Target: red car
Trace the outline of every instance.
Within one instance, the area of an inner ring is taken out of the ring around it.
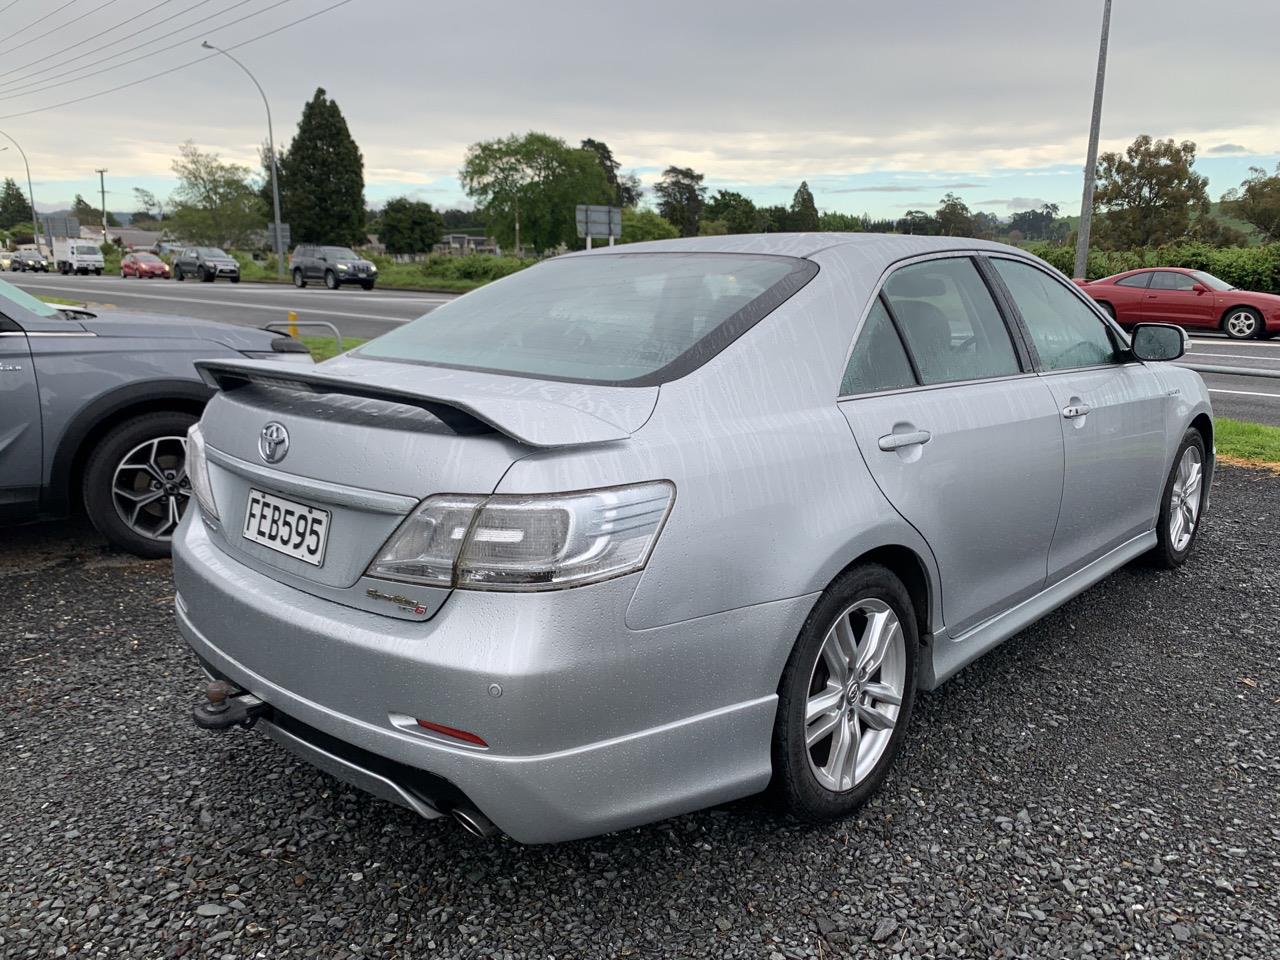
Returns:
[[[1266,338],[1280,336],[1280,296],[1239,290],[1206,272],[1181,268],[1148,268],[1121,273],[1094,281],[1075,281],[1122,326],[1129,327],[1139,322],[1165,322],[1192,329],[1222,330],[1233,339]]]
[[[154,277],[167,278],[171,275],[168,265],[158,257],[149,253],[130,253],[122,258],[120,272],[122,278],[131,276],[145,279]]]

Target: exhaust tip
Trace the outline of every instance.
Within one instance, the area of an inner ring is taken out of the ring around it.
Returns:
[[[465,830],[472,835],[481,838],[489,838],[494,836],[499,832],[497,827],[486,817],[476,809],[465,806],[453,807],[450,813],[454,820]]]

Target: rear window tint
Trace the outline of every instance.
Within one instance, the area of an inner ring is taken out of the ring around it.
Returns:
[[[710,359],[804,285],[819,269],[809,260],[767,255],[634,253],[557,258],[481,288],[359,348],[360,356],[542,378],[606,384],[649,385],[681,377]]]

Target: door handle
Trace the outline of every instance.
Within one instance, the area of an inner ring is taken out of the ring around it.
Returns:
[[[893,433],[880,437],[878,441],[879,448],[883,451],[893,451],[905,447],[927,443],[931,438],[930,432],[926,430],[917,430],[912,432],[900,433]]]
[[[1062,410],[1062,416],[1067,419],[1074,419],[1082,417],[1086,415],[1091,411],[1091,407],[1086,403],[1082,402],[1066,405]]]
[[[1158,295],[1153,295],[1149,294],[1145,296],[1145,299],[1152,300],[1158,299]]]

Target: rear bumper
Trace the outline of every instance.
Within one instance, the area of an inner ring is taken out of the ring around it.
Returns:
[[[771,778],[770,741],[781,663],[813,600],[809,597],[763,604],[653,631],[628,632],[622,622],[635,578],[549,594],[488,594],[459,591],[427,622],[403,621],[329,603],[265,577],[231,559],[212,543],[193,508],[174,541],[177,619],[182,636],[209,668],[309,728],[352,748],[443,780],[505,832],[521,842],[552,842],[597,834],[663,818],[757,792]],[[447,741],[416,726],[415,717],[474,732],[489,743],[486,749]],[[320,761],[316,764],[385,798],[404,786],[404,777],[385,776],[393,785],[369,784]]]

